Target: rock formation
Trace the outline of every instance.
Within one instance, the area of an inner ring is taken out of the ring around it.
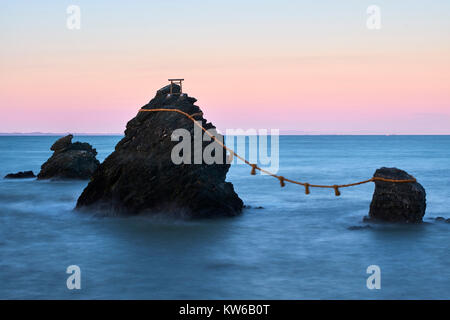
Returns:
[[[72,144],[73,135],[71,134],[68,135],[63,137],[59,139],[51,146],[50,150],[55,151],[62,150],[68,147]]]
[[[426,205],[426,193],[424,188],[417,182],[399,183],[379,181],[375,181],[375,190],[370,207],[369,218],[370,220],[391,222],[420,223],[425,213]],[[384,167],[376,170],[374,177],[380,177],[388,179],[403,180],[413,179],[413,177],[404,171],[396,168],[386,168]]]
[[[177,129],[186,129],[190,134],[189,145],[194,146],[194,125],[192,121],[181,114],[170,112],[140,112],[128,122],[124,138],[116,145],[115,150],[100,166],[78,200],[77,209],[87,208],[101,210],[106,214],[172,214],[193,218],[203,218],[221,216],[235,216],[241,212],[243,205],[242,201],[235,192],[232,184],[224,181],[230,165],[225,162],[226,152],[223,152],[220,163],[207,164],[202,160],[197,164],[193,161],[195,152],[187,156],[191,163],[175,164],[171,157],[172,150],[180,141],[172,141],[172,133]],[[193,104],[198,100],[185,94],[179,94],[180,86],[173,85],[173,94],[168,94],[171,87],[167,86],[157,91],[156,96],[141,109],[163,108],[168,109],[179,109],[191,115],[196,114],[195,118],[207,129],[216,128],[204,119],[199,107]],[[200,151],[204,151],[206,146],[217,143],[200,141]],[[220,152],[225,150],[219,146]]]
[[[21,179],[30,178],[34,178],[36,177],[33,171],[26,171],[22,172],[22,171],[20,172],[7,174],[4,178],[7,179]]]
[[[41,166],[41,170],[38,175],[38,179],[89,179],[100,164],[96,158],[97,152],[89,143],[84,143],[78,142],[72,143],[73,135],[68,135],[57,140],[50,148],[55,153]]]

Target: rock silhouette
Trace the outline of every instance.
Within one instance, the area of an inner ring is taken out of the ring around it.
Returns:
[[[175,129],[186,129],[190,134],[190,145],[194,145],[194,123],[183,115],[171,112],[139,112],[136,117],[130,120],[127,125],[124,138],[116,145],[115,150],[100,166],[78,200],[77,209],[91,209],[102,210],[106,215],[127,214],[156,214],[173,215],[191,218],[205,218],[221,216],[235,216],[241,212],[243,205],[242,201],[235,192],[232,184],[224,181],[230,165],[225,162],[226,152],[220,158],[224,161],[220,163],[206,164],[203,160],[198,164],[194,164],[194,152],[190,155],[191,163],[174,164],[171,157],[173,147],[181,142],[170,139]],[[185,94],[168,94],[171,87],[167,86],[157,91],[156,95],[143,109],[165,108],[170,109],[179,109],[189,114],[198,114],[194,117],[207,129],[216,128],[204,119],[199,107],[193,104],[198,100]],[[200,142],[201,152],[209,145],[217,142]],[[181,88],[177,85],[173,85],[173,93],[179,93]]]
[[[421,223],[426,209],[426,193],[424,188],[418,182],[398,183],[379,181],[375,181],[375,190],[370,207],[369,220],[392,222],[415,223]],[[374,177],[379,177],[398,180],[407,180],[414,178],[404,171],[396,168],[386,168],[384,167],[376,170]]]
[[[30,178],[34,178],[36,177],[33,171],[26,171],[22,172],[23,171],[15,173],[10,173],[5,176],[4,178],[7,179],[21,179]]]
[[[49,148],[54,151],[53,155],[41,166],[41,170],[37,177],[42,180],[43,179],[89,179],[100,164],[96,158],[97,152],[89,143],[84,143],[78,142],[72,143],[73,135],[68,135],[59,139]]]

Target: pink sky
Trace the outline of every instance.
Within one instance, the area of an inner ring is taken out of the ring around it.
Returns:
[[[48,12],[50,21],[27,29],[21,22],[22,16],[14,16],[22,9],[11,6],[4,11],[9,14],[0,31],[1,40],[5,48],[0,54],[0,112],[0,132],[63,132],[122,133],[129,119],[154,96],[155,91],[166,84],[169,77],[185,77],[185,92],[196,98],[206,117],[221,129],[242,128],[293,130],[310,133],[450,134],[450,51],[448,23],[424,10],[422,20],[412,20],[405,26],[402,19],[396,19],[386,6],[383,12],[388,12],[382,30],[368,30],[365,26],[365,6],[350,10],[345,21],[326,20],[319,23],[312,21],[290,21],[283,32],[260,23],[261,30],[254,25],[256,20],[240,21],[240,29],[209,22],[216,36],[196,25],[188,25],[183,31],[183,37],[176,38],[176,26],[167,29],[164,36],[157,30],[143,28],[147,22],[132,22],[111,26],[101,19],[83,20],[81,31],[65,30],[65,6],[53,10],[62,14],[58,19]],[[85,4],[85,16],[96,9]]]

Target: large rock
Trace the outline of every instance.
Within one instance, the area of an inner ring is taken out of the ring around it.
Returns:
[[[170,140],[174,130],[182,128],[192,133],[190,142],[193,146],[194,126],[193,122],[181,114],[170,112],[140,112],[128,122],[124,138],[116,145],[115,150],[100,166],[78,200],[77,209],[87,208],[101,210],[108,215],[123,214],[162,214],[179,215],[184,217],[199,218],[222,216],[235,216],[241,212],[243,203],[235,192],[232,184],[225,181],[229,165],[224,161],[227,153],[223,152],[222,163],[206,164],[202,160],[200,164],[174,164],[171,158],[172,148],[181,142]],[[179,109],[191,115],[197,113],[196,117],[207,130],[215,127],[203,118],[200,108],[194,104],[197,100],[184,94],[169,94],[169,85],[157,91],[156,95],[143,109],[165,108],[170,109]],[[212,142],[203,142],[200,146],[203,150]],[[174,84],[174,92],[179,92],[180,88]]]
[[[38,179],[89,179],[100,164],[96,158],[97,152],[90,144],[78,142],[72,143],[72,134],[59,139],[53,144],[51,148],[54,152],[52,156],[41,166],[41,170],[38,175]]]
[[[393,182],[375,181],[375,190],[372,201],[370,206],[369,219],[374,220],[390,222],[421,223],[426,209],[426,193],[424,188],[417,182],[397,183]],[[386,168],[384,167],[376,170],[374,177],[378,177],[397,180],[409,180],[414,178],[404,171],[396,168]]]

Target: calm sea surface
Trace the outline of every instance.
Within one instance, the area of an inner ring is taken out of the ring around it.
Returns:
[[[313,190],[308,197],[300,186],[288,185],[282,190],[275,179],[265,176],[251,176],[249,166],[233,165],[227,177],[246,204],[251,206],[241,217],[206,221],[177,221],[145,217],[123,218],[100,218],[73,212],[74,205],[87,182],[71,181],[0,180],[0,299],[30,298],[35,299],[125,299],[359,299],[450,299],[450,224],[432,220],[439,215],[450,219],[450,136],[281,136],[280,141],[280,175],[310,182],[330,184],[351,182],[370,178],[377,167],[392,166],[404,169],[416,177],[427,190],[426,224],[412,226],[390,225],[373,225],[371,229],[349,230],[351,226],[363,226],[362,218],[367,214],[373,191],[373,183],[342,190],[342,197],[335,197],[332,190]],[[41,165],[51,154],[50,147],[56,138],[47,136],[13,137],[0,137],[0,177],[15,171],[32,170],[37,174]],[[73,141],[87,141],[97,148],[100,162],[110,153],[121,136],[76,136]],[[81,269],[81,290],[68,290],[66,286],[66,267],[77,264]],[[370,290],[366,288],[367,268],[370,264],[381,267],[381,290]]]

